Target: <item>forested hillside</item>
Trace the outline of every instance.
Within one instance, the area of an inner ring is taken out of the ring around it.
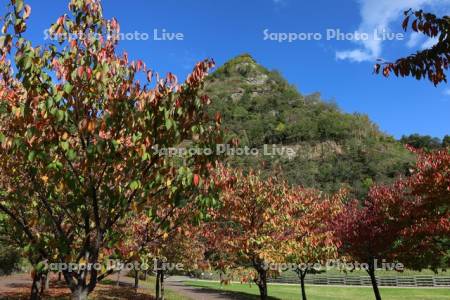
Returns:
[[[309,187],[315,187],[329,192],[335,191],[341,187],[351,187],[355,194],[363,194],[373,182],[388,182],[398,175],[407,173],[412,161],[412,156],[403,145],[391,136],[380,131],[377,126],[366,115],[343,113],[336,104],[322,100],[319,93],[305,96],[289,83],[276,71],[270,71],[258,64],[250,55],[244,54],[233,59],[217,69],[207,80],[206,91],[213,101],[211,112],[221,111],[224,125],[230,137],[238,137],[242,146],[261,148],[265,144],[276,144],[280,146],[287,146],[295,150],[296,155],[292,157],[280,155],[271,157],[263,156],[234,157],[233,162],[242,165],[272,170],[277,166],[290,182]]]

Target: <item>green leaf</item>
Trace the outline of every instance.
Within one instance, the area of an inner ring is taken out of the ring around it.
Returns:
[[[77,158],[77,154],[76,153],[73,149],[69,149],[67,153],[67,156],[70,161],[72,161],[76,159]]]
[[[135,190],[139,188],[140,186],[140,181],[136,180],[134,182],[133,180],[130,184],[130,188],[133,190]]]
[[[25,56],[23,59],[23,69],[25,70],[29,70],[31,68],[32,62],[32,58],[29,56]]]
[[[24,4],[23,0],[16,0],[16,2],[15,9],[16,13],[20,13],[23,10]]]
[[[69,143],[70,142],[64,141],[60,143],[61,147],[64,151],[67,151],[69,148]]]
[[[172,126],[172,120],[168,118],[165,120],[165,125],[167,130],[170,130]]]
[[[65,115],[64,111],[60,110],[58,110],[56,114],[57,120],[59,122],[60,122],[64,119]]]
[[[48,98],[46,102],[47,102],[47,108],[50,109],[53,105],[54,104],[54,100],[52,98]]]
[[[64,92],[68,94],[70,94],[72,92],[73,88],[73,87],[70,83],[66,83],[63,88]]]
[[[36,154],[36,152],[34,151],[30,151],[32,152],[29,152],[28,156],[28,160],[31,162],[34,161]]]

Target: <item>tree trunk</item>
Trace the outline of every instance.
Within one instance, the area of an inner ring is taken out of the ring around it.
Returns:
[[[42,275],[38,272],[33,272],[32,277],[33,277],[33,281],[31,291],[30,300],[40,300],[41,298],[41,281]]]
[[[306,292],[305,287],[305,279],[307,272],[307,270],[302,271],[300,269],[298,274],[300,278],[301,286],[302,300],[307,300]]]
[[[59,272],[58,275],[58,281],[61,282],[62,280],[62,272]]]
[[[120,269],[117,273],[116,286],[117,287],[119,287],[120,283],[120,271],[121,273]]]
[[[374,293],[375,297],[376,300],[382,300],[378,287],[378,284],[376,280],[375,272],[375,268],[373,263],[369,263],[369,268],[367,271],[370,277]]]
[[[71,298],[69,299],[74,300],[87,300],[88,298],[88,288],[86,287],[78,286],[73,292],[72,290]]]
[[[147,276],[148,270],[145,270],[144,273],[143,280],[146,281],[147,280]]]
[[[164,294],[164,270],[161,270],[160,280],[161,282],[160,286],[161,292],[161,299],[159,300],[164,300],[165,295]]]
[[[63,272],[64,277],[67,284],[71,288],[71,293],[70,300],[87,300],[90,293],[95,289],[97,282],[97,277],[98,275],[95,269],[85,270],[79,272],[76,276],[68,271]],[[89,279],[89,282],[86,280]]]
[[[136,290],[136,292],[139,288],[139,271],[137,270],[135,270],[134,279],[134,287]]]
[[[265,300],[268,298],[267,285],[267,270],[262,267],[263,266],[260,266],[256,267],[258,273],[258,277],[256,281],[256,283],[258,286],[260,294],[260,298],[261,300]]]
[[[45,275],[45,279],[43,291],[45,291],[49,290],[50,280],[50,272],[47,272]]]
[[[156,284],[155,288],[156,300],[159,300],[160,298],[160,272],[161,271],[157,270],[156,279]]]

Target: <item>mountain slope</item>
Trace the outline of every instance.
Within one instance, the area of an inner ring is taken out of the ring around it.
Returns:
[[[279,168],[284,176],[292,183],[321,189],[328,192],[333,192],[342,187],[351,187],[355,195],[362,196],[373,182],[389,182],[396,176],[407,172],[413,157],[403,146],[392,137],[381,132],[378,128],[366,115],[344,113],[333,103],[323,101],[318,93],[307,96],[301,94],[275,71],[270,71],[258,64],[250,55],[244,54],[229,61],[209,76],[205,87],[208,94],[212,99],[211,113],[218,111],[222,112],[223,123],[230,137],[238,137],[242,146],[262,148],[264,144],[275,144],[295,150],[295,156],[278,155],[274,156],[257,156],[233,157],[233,163],[243,166],[263,169],[267,172],[273,172],[274,168]]]

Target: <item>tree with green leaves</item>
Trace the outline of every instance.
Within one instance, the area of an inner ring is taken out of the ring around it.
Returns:
[[[181,166],[180,161],[153,150],[174,147],[186,140],[191,140],[194,146],[205,147],[216,143],[219,135],[219,124],[209,119],[205,111],[210,99],[201,92],[203,80],[214,63],[208,60],[198,63],[184,83],[180,84],[172,73],[162,79],[141,61],[130,61],[126,53],[117,53],[120,26],[115,19],[104,19],[100,0],[71,0],[69,6],[70,12],[60,17],[49,29],[55,39],[44,45],[34,45],[23,36],[32,9],[21,0],[11,0],[4,18],[0,43],[0,209],[7,218],[8,225],[20,233],[26,243],[25,251],[36,258],[33,263],[43,260],[50,262],[86,264],[94,267],[73,271],[63,270],[64,277],[72,293],[72,299],[85,299],[95,288],[97,283],[112,271],[101,272],[94,264],[103,262],[100,254],[106,246],[110,247],[118,241],[113,229],[132,209],[151,203],[156,206],[159,198],[173,198],[181,184],[195,188],[193,174],[207,175],[205,166],[212,157],[199,155],[186,158]],[[40,296],[33,289],[33,300]]]
[[[408,145],[414,148],[418,149],[431,150],[435,150],[440,148],[443,147],[443,144],[439,138],[434,138],[428,135],[412,134],[407,136],[405,135],[401,137],[400,142],[406,145]]]
[[[444,149],[445,148],[450,147],[450,135],[446,135],[446,137],[445,135],[442,141],[442,145]]]

